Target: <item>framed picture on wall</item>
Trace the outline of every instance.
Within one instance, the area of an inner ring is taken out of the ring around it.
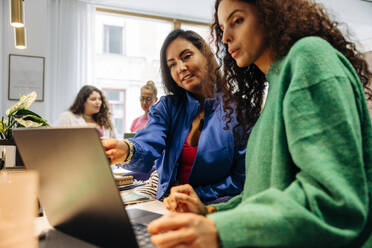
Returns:
[[[33,91],[36,91],[37,95],[36,101],[44,101],[45,62],[45,57],[24,55],[13,54],[9,54],[8,92],[8,100],[17,100],[23,95],[25,95]]]

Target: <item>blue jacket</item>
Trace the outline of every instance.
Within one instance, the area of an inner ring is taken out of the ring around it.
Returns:
[[[149,114],[149,120],[146,127],[137,133],[135,137],[130,139],[135,147],[135,152],[130,163],[126,167],[127,169],[140,172],[147,172],[151,169],[156,159],[156,166],[159,177],[159,181],[157,195],[158,199],[162,198],[176,182],[179,163],[178,161],[186,139],[194,119],[200,107],[199,102],[187,93],[185,99],[170,95],[162,97],[157,104],[153,105]],[[200,137],[196,157],[189,178],[189,184],[193,186],[199,197],[203,200],[211,200],[227,195],[231,196],[239,194],[242,190],[245,178],[245,148],[246,144],[235,145],[232,130],[224,130],[225,124],[222,118],[224,114],[222,104],[216,104],[216,99],[206,99],[204,106],[205,115],[204,120],[204,125]]]

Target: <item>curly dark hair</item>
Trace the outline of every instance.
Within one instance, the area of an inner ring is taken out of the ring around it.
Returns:
[[[275,60],[287,55],[288,52],[295,42],[304,37],[311,36],[318,36],[329,42],[332,46],[343,54],[352,64],[358,74],[365,91],[368,100],[372,100],[372,92],[368,85],[369,78],[372,78],[372,74],[368,69],[367,63],[360,52],[356,49],[355,44],[345,38],[339,28],[341,24],[331,19],[321,5],[309,0],[236,0],[255,5],[258,12],[259,22],[262,23],[265,37],[264,38],[268,45],[272,50]],[[265,78],[264,74],[253,64],[243,68],[239,68],[235,61],[227,51],[227,47],[222,41],[223,32],[220,28],[217,14],[219,5],[222,0],[216,0],[215,5],[214,21],[211,27],[211,32],[217,48],[217,56],[223,67],[223,71],[225,75],[227,87],[221,89],[227,89],[230,93],[224,91],[225,99],[223,100],[226,114],[225,118],[230,120],[232,111],[230,105],[232,101],[237,105],[237,117],[238,121],[243,128],[248,137],[248,129],[253,126],[259,117],[263,95]]]
[[[105,97],[101,90],[100,90],[94,86],[88,85],[86,85],[81,88],[76,97],[74,101],[74,102],[69,109],[72,113],[79,115],[83,114],[84,112],[84,105],[87,99],[92,93],[92,92],[96,92],[99,93],[102,101],[102,104],[98,113],[93,115],[93,118],[96,123],[100,126],[110,130],[113,130],[113,126],[111,122],[110,117],[111,115],[109,110],[109,106]]]
[[[183,38],[191,43],[204,55],[208,62],[207,65],[208,80],[202,84],[202,89],[203,95],[209,97],[213,96],[214,90],[215,85],[223,85],[222,83],[216,83],[222,79],[218,64],[214,55],[210,47],[206,42],[200,35],[193,31],[189,30],[176,29],[169,33],[163,43],[160,53],[160,63],[162,79],[162,83],[166,94],[169,95],[175,95],[182,98],[185,97],[185,90],[177,85],[173,79],[167,64],[166,51],[168,47],[175,39],[179,38]]]

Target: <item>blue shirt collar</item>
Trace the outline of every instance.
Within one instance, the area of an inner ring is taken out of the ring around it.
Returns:
[[[188,91],[185,91],[186,95],[187,108],[186,106],[186,108],[188,112],[195,110],[200,108],[200,104],[198,100],[193,97]],[[204,108],[206,113],[212,112],[216,103],[216,97],[212,97],[214,98],[206,98],[204,101]],[[219,95],[219,93],[216,93],[216,95]],[[196,113],[197,112],[193,113],[196,114]]]

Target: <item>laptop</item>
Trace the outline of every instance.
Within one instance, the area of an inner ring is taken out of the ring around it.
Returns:
[[[94,128],[88,127],[67,128],[62,126],[54,128],[19,128],[12,131],[18,148],[27,169],[38,171],[40,180],[39,199],[50,224],[59,231],[102,247],[149,247],[149,234],[145,235],[147,240],[143,240],[143,232],[150,221],[162,215],[138,209],[126,210],[119,192],[113,178],[109,163],[99,137],[98,131]],[[135,234],[134,229],[138,231],[137,240]],[[141,233],[139,226],[143,229]]]

